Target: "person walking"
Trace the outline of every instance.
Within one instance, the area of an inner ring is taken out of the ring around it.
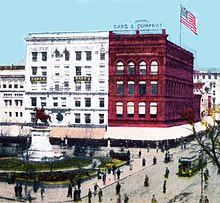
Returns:
[[[18,198],[19,196],[19,191],[18,193],[19,187],[18,189],[18,184],[16,184],[15,188],[14,186],[15,197]]]
[[[168,178],[170,172],[168,168],[169,167],[166,167],[165,172],[165,173],[164,177],[167,178]]]
[[[116,194],[119,195],[120,193],[121,186],[119,182],[116,184]]]
[[[68,186],[68,190],[67,197],[71,197],[72,199],[72,185],[70,183]]]
[[[21,184],[19,184],[18,187],[18,196],[21,200],[22,196],[22,191],[23,189]]]
[[[78,201],[77,198],[78,192],[75,186],[73,194],[73,200],[74,202]]]
[[[124,203],[128,203],[129,199],[127,195],[128,194],[124,194]]]
[[[44,191],[45,193],[44,186],[42,184],[40,192],[41,194],[41,200],[43,200],[44,196]]]
[[[88,203],[91,203],[92,193],[90,189],[89,188],[88,195]]]
[[[157,162],[157,160],[156,156],[154,156],[153,160],[153,164],[154,166]]]
[[[96,195],[97,194],[97,190],[99,186],[98,185],[96,182],[94,185],[94,195]]]
[[[166,185],[167,181],[165,180],[163,184],[163,193],[166,193]]]
[[[157,201],[155,195],[153,195],[151,201],[151,203],[156,203]]]
[[[121,195],[119,194],[117,199],[117,203],[121,203]]]
[[[106,172],[104,172],[102,177],[103,183],[104,186],[106,183]]]
[[[149,179],[147,175],[145,176],[144,185],[145,187],[149,187]]]
[[[118,167],[117,174],[117,178],[119,181],[120,177],[121,172],[119,168]]]
[[[100,187],[98,194],[99,202],[102,202],[102,198],[103,194],[102,189]]]
[[[205,196],[205,200],[204,203],[209,203],[209,200],[207,196]]]

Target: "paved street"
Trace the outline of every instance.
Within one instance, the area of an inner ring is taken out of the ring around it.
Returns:
[[[190,178],[181,178],[176,175],[178,167],[178,158],[181,156],[187,155],[193,151],[199,149],[193,144],[187,146],[186,150],[178,148],[169,150],[172,155],[173,153],[174,161],[166,164],[163,162],[164,154],[160,151],[157,153],[155,149],[151,149],[148,153],[146,149],[141,149],[142,155],[146,160],[146,166],[142,167],[142,159],[137,157],[139,149],[137,148],[133,148],[129,149],[134,157],[132,160],[132,171],[127,164],[121,168],[122,172],[120,180],[121,188],[121,193],[122,201],[125,193],[129,196],[129,203],[146,203],[150,202],[152,196],[154,193],[159,203],[184,202],[197,203],[199,202],[201,187],[201,182],[200,173]],[[82,203],[87,203],[88,199],[87,195],[89,188],[93,191],[94,183],[97,183],[103,190],[103,197],[102,202],[107,203],[116,203],[118,197],[115,193],[115,187],[117,182],[112,174],[107,174],[107,180],[106,185],[103,185],[102,181],[95,178],[82,183],[81,189],[82,191]],[[44,200],[42,201],[40,196],[40,192],[34,193],[33,191],[30,195],[34,198],[32,202],[49,202],[53,203],[64,202],[73,202],[71,198],[67,197],[67,187],[54,188],[46,186]],[[210,179],[204,190],[204,195],[208,196],[211,203],[219,203],[220,195],[218,189],[220,186],[220,177],[217,176],[216,169],[210,163],[208,167],[210,174]],[[15,200],[14,193],[14,184],[0,183],[0,202],[20,202]],[[167,189],[166,194],[162,192],[163,187],[165,167],[167,166],[171,172],[167,181]],[[144,187],[144,180],[146,174],[149,178],[150,187]],[[92,203],[98,202],[98,196],[93,194],[91,201]],[[157,165],[152,165],[154,156],[157,156]]]

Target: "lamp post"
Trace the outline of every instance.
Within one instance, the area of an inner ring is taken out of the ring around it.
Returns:
[[[203,152],[204,151],[200,150],[200,160],[201,174],[201,194],[199,203],[203,203],[204,201],[204,197],[203,182]]]

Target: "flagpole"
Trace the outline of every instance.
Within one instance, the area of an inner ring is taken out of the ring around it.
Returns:
[[[180,19],[181,15],[182,8],[182,4],[180,4],[180,13],[179,17],[180,29],[179,37],[180,39],[180,44],[179,44],[181,48],[181,36],[182,38],[181,34],[182,30],[182,25],[180,24],[182,24]]]

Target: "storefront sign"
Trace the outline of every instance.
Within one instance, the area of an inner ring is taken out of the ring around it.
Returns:
[[[46,77],[30,77],[30,81],[46,81]]]
[[[150,23],[149,21],[145,20],[138,20],[133,23],[129,24],[125,23],[126,24],[117,24],[113,25],[113,29],[116,30],[136,30],[153,29],[161,29],[162,27],[162,23]]]

